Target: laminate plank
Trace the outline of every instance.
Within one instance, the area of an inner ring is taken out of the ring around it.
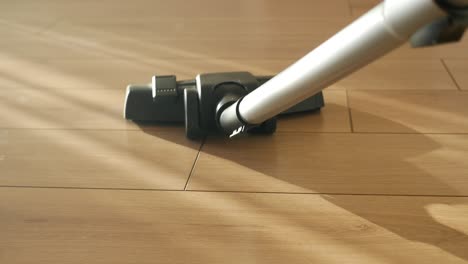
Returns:
[[[468,60],[459,60],[452,59],[448,60],[445,60],[447,67],[454,79],[454,80],[457,84],[461,90],[468,90]]]
[[[253,52],[257,52],[270,42],[275,42],[270,49],[277,49],[281,46],[303,45],[310,42],[309,38],[303,41],[280,40],[256,41],[250,39],[255,35],[267,36],[284,32],[306,32],[305,28],[309,29],[312,35],[318,35],[322,40],[324,29],[336,24],[328,21],[343,21],[349,14],[346,0],[319,1],[301,0],[286,3],[278,2],[272,3],[261,1],[221,1],[207,0],[196,2],[178,1],[153,1],[141,0],[132,2],[108,0],[102,1],[27,1],[19,0],[14,2],[0,2],[0,25],[17,31],[14,38],[7,37],[8,41],[1,42],[0,47],[4,54],[23,57],[56,58],[98,58],[123,56],[127,53],[145,50],[144,56],[160,57],[171,53],[164,48],[173,46],[179,49],[197,52],[215,50],[220,46],[215,43],[203,41],[210,35],[210,39],[225,41],[224,47],[231,50],[233,43],[238,42],[242,45],[253,46]],[[158,42],[176,33],[176,41],[170,43]],[[285,24],[283,32],[276,32],[278,26]],[[251,34],[249,38],[239,37],[239,35]],[[48,34],[29,34],[32,32],[50,33]],[[208,50],[202,48],[207,45],[212,45]],[[310,23],[310,19],[323,22]],[[73,25],[70,27],[62,28],[62,25]],[[47,18],[45,22],[35,22]],[[188,40],[182,41],[188,36],[192,37]],[[55,32],[57,28],[62,30]],[[187,58],[186,54],[182,57]]]
[[[231,140],[220,138],[208,138],[201,152],[189,182],[188,189],[203,191],[289,192],[312,193],[379,194],[384,195],[464,195],[468,194],[466,174],[468,170],[468,135],[381,134],[356,134],[340,133],[336,134],[308,133],[278,133],[269,137],[247,137]]]
[[[58,262],[77,263],[152,263],[156,262],[177,263],[345,263],[466,263],[468,257],[466,249],[468,245],[467,230],[468,198],[349,196],[336,196],[217,193],[117,191],[7,188],[0,191],[0,203],[2,232],[0,261],[4,263],[54,263]]]
[[[304,18],[299,17],[284,19],[280,17],[271,18],[261,16],[249,18],[219,18],[207,17],[187,18],[175,16],[171,17],[131,18],[121,18],[109,20],[87,21],[60,21],[48,29],[45,33],[52,35],[72,35],[84,38],[104,40],[111,38],[117,39],[127,37],[136,39],[157,41],[175,39],[187,41],[195,41],[199,38],[208,39],[228,39],[233,41],[239,38],[274,38],[298,36],[305,38],[325,38],[335,33],[351,21],[346,17],[334,20],[310,17]]]
[[[306,28],[309,23],[302,26],[297,26],[298,22],[287,22],[291,20],[316,20],[339,21],[350,16],[347,0],[339,0],[325,1],[296,0],[287,3],[277,2],[273,3],[261,1],[221,1],[209,0],[190,2],[180,0],[168,2],[140,0],[131,2],[110,0],[98,1],[68,1],[20,0],[12,2],[0,2],[0,24],[24,33],[20,38],[10,38],[0,44],[3,53],[26,56],[59,58],[102,57],[104,52],[94,50],[103,44],[98,42],[113,32],[115,36],[126,39],[128,43],[119,44],[128,46],[128,50],[139,49],[138,43],[143,41],[142,37],[152,36],[154,41],[177,32],[184,36],[195,36],[192,41],[207,38],[201,32],[215,32],[213,36],[220,35],[224,38],[237,32],[251,28],[250,33],[264,35],[273,32],[281,24],[292,25],[287,27],[290,33],[302,28]],[[43,38],[29,34],[30,31],[42,32],[63,24],[70,24],[94,33],[92,38],[84,38],[70,27],[54,35],[49,34]],[[201,19],[209,22],[202,25],[201,31],[194,31]],[[113,39],[103,49],[112,50],[115,44]],[[257,21],[254,27],[249,27],[244,24],[253,20]],[[227,33],[234,26],[237,30]],[[319,25],[314,25],[314,29],[320,29]],[[268,20],[272,23],[257,22]],[[223,27],[226,21],[229,27]],[[241,40],[241,38],[233,37],[234,39]],[[176,38],[181,40],[181,35]],[[105,25],[115,25],[110,27]]]
[[[457,91],[416,91],[412,90],[400,91],[356,91],[352,90],[348,92],[349,94],[349,100],[354,128],[355,132],[381,132],[404,133],[468,133],[468,94]]]
[[[245,37],[225,38],[221,36],[212,38],[194,37],[190,39],[160,39],[154,40],[154,35],[151,39],[145,38],[96,32],[98,38],[76,35],[68,31],[64,33],[49,33],[38,36],[26,36],[19,40],[1,44],[0,47],[10,56],[47,59],[64,59],[103,58],[126,59],[135,57],[139,58],[176,59],[224,59],[228,58],[249,59],[298,59],[316,47],[328,38],[328,36],[311,36],[306,37],[286,36],[282,37],[266,36],[253,38]],[[35,43],[32,48],[26,50],[25,46]]]
[[[90,19],[75,21],[66,19],[62,19],[50,26],[44,34],[36,35],[28,33],[39,29],[30,24],[22,24],[15,21],[4,21],[5,25],[16,30],[23,35],[0,44],[4,52],[12,55],[39,58],[101,58],[105,57],[120,58],[137,54],[142,57],[165,58],[181,58],[186,59],[201,55],[216,57],[232,57],[236,54],[242,54],[242,58],[254,58],[259,55],[265,58],[291,58],[290,53],[301,56],[342,28],[346,23],[343,17],[335,21],[328,20],[318,16],[304,18],[298,15],[291,19],[284,19],[276,15],[271,17],[267,15],[241,18],[238,13],[233,17],[200,16],[188,17],[180,13],[170,17],[153,15],[149,17],[141,16],[119,16],[113,19],[102,19],[103,14],[99,15],[100,19]],[[283,12],[289,7],[298,8],[290,3],[285,7],[280,3],[273,5],[273,13],[277,8]],[[322,12],[321,7],[330,5],[332,1],[324,3],[318,1],[313,9]],[[307,7],[313,2],[301,3]],[[84,3],[86,7],[95,3]],[[216,6],[222,2],[216,1]],[[33,47],[25,48],[28,44]],[[132,7],[139,5],[132,3]]]
[[[20,58],[29,58],[33,57],[46,58],[50,57],[55,58],[67,57],[76,58],[100,58],[107,56],[92,48],[93,44],[93,40],[85,40],[74,38],[70,35],[68,41],[56,38],[51,38],[42,34],[55,24],[55,21],[49,22],[45,22],[29,21],[25,22],[13,20],[8,20],[0,19],[0,36],[5,40],[0,43],[0,47],[2,51],[1,56],[3,60],[5,57]]]
[[[81,59],[86,58],[90,59],[115,58],[117,57],[102,50],[104,49],[92,40],[85,40],[69,37],[66,40],[62,39],[51,39],[41,34],[30,34],[29,30],[38,30],[33,28],[20,32],[14,39],[0,43],[0,47],[2,51],[2,55],[11,57],[12,58],[29,59],[33,58],[46,59],[61,59],[66,58]]]
[[[187,140],[182,130],[161,132],[155,131],[101,131],[79,130],[0,130],[0,185],[7,186],[19,186],[101,188],[160,189],[183,189],[188,178],[191,169],[197,155],[200,142],[196,142]]]
[[[336,86],[340,86],[352,90],[429,90],[457,90],[456,86],[447,72],[440,60],[387,60],[389,59],[375,62],[353,74],[339,82]]]
[[[7,41],[0,43],[0,47],[6,55],[23,58],[60,59],[100,59],[104,58],[145,60],[150,58],[159,59],[281,59],[295,60],[303,56],[318,46],[346,25],[346,21],[330,22],[323,20],[313,20],[285,22],[281,20],[251,20],[245,21],[238,27],[234,27],[235,20],[214,20],[210,22],[219,26],[217,31],[204,20],[189,21],[177,19],[141,23],[121,22],[114,24],[74,24],[60,23],[45,32],[38,34],[30,34],[42,29],[29,25],[15,26],[16,30],[13,37]],[[411,49],[406,45],[389,54],[386,58],[403,60],[413,59],[468,58],[465,51],[468,46],[466,39],[459,43],[428,48]],[[309,33],[299,30],[294,28],[307,28]],[[151,27],[147,26],[153,23],[163,25]],[[142,29],[131,31],[134,27]],[[192,31],[196,33],[187,33]]]
[[[0,96],[0,128],[29,128],[52,129],[103,129],[110,130],[117,129],[140,130],[139,126],[123,118],[123,113],[125,94],[125,89],[118,90],[102,89],[89,89],[85,91],[74,89],[53,90],[32,81],[24,85],[32,85],[28,88],[18,89],[2,89]],[[171,129],[172,127],[151,125],[152,128]]]
[[[91,49],[98,50],[113,56],[123,56],[131,54],[139,54],[146,57],[180,59],[207,57],[217,58],[272,59],[296,58],[304,55],[344,27],[349,20],[342,20],[337,21],[295,19],[291,20],[267,19],[249,19],[245,20],[233,19],[203,19],[189,20],[176,18],[174,19],[162,19],[139,22],[125,21],[114,23],[59,23],[44,34],[48,38],[57,42],[69,43]]]
[[[237,18],[241,19],[254,17],[285,18],[300,18],[319,17],[328,19],[341,17],[350,15],[347,0],[332,0],[328,1],[312,0],[293,0],[289,2],[251,1],[246,0],[236,1],[225,1],[214,0],[192,1],[174,0],[169,2],[161,0],[152,1],[144,0],[138,0],[130,2],[121,0],[83,1],[18,0],[11,3],[0,3],[0,13],[21,14],[26,14],[33,17],[50,16],[70,21],[100,21],[126,18],[134,20],[158,17],[169,17],[196,18],[200,17],[223,18]]]
[[[292,59],[273,60],[225,59],[165,59],[138,57],[129,57],[129,59],[50,59],[16,58],[9,56],[0,56],[0,89],[28,89],[35,88],[42,90],[41,85],[55,91],[69,89],[85,90],[108,89],[118,90],[123,92],[129,83],[138,84],[149,84],[153,75],[176,75],[178,80],[194,79],[197,74],[215,72],[248,71],[255,75],[268,75],[273,76],[294,63]],[[343,87],[332,85],[326,89],[333,90],[344,90]]]
[[[172,65],[184,65],[184,61],[178,62],[158,61],[157,63],[153,63],[142,61],[118,59],[105,59],[101,60],[95,59],[68,60],[66,59],[50,60],[26,58],[16,58],[9,56],[0,57],[0,90],[13,89],[32,89],[42,91],[49,89],[55,91],[74,90],[90,92],[90,90],[108,89],[119,90],[124,94],[126,87],[129,83],[142,84],[147,84],[151,82],[151,78],[157,71],[159,75],[164,74],[169,74],[172,70],[174,74],[183,73],[182,67],[178,68]],[[196,77],[193,74],[191,78]]]
[[[81,90],[111,89],[124,91],[129,82],[133,80],[142,84],[150,83],[151,78],[157,66],[147,63],[138,63],[134,61],[126,60],[57,60],[50,61],[40,59],[24,58],[17,58],[9,56],[0,56],[0,90],[17,89],[30,89],[34,88],[39,91],[48,89],[56,91],[62,91],[71,89]]]
[[[22,41],[16,41],[0,45],[5,54],[16,57],[24,58],[55,59],[102,59],[107,58],[116,59],[143,58],[172,59],[231,59],[235,58],[246,59],[298,59],[312,50],[328,38],[313,40],[306,38],[273,39],[269,37],[255,39],[245,38],[235,41],[228,39],[198,39],[191,42],[175,40],[161,40],[157,42],[126,37],[115,41],[110,40],[99,42],[93,39],[87,39],[71,36],[62,36],[55,40],[42,35],[41,37],[27,37]]]

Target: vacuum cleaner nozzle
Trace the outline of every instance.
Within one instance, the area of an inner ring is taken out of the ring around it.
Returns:
[[[124,110],[124,118],[137,122],[158,122],[185,123],[187,137],[194,139],[203,137],[212,131],[221,131],[230,133],[220,126],[219,121],[224,110],[229,106],[240,101],[243,97],[269,80],[272,76],[255,76],[247,72],[230,72],[226,73],[218,73],[200,74],[193,80],[177,81],[175,76],[154,76],[151,83],[146,85],[131,85],[127,86]],[[283,114],[316,110],[324,106],[323,96],[321,92],[286,110]],[[276,119],[272,118],[261,124],[246,124],[246,131],[258,133],[273,133],[276,128]]]

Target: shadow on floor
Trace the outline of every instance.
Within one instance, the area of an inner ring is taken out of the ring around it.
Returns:
[[[404,138],[389,134],[312,133],[308,134],[294,133],[285,134],[280,132],[272,136],[251,135],[232,140],[219,136],[210,136],[202,149],[201,156],[208,154],[240,165],[246,168],[246,173],[253,170],[267,176],[315,193],[328,194],[323,196],[328,201],[393,233],[410,241],[417,241],[437,247],[464,260],[468,260],[468,235],[436,221],[427,211],[427,207],[434,203],[450,204],[450,198],[442,196],[453,196],[460,195],[455,190],[429,173],[409,162],[412,158],[426,154],[440,148],[439,144],[426,135],[414,131]],[[224,185],[207,181],[208,177],[200,177],[207,190],[238,191],[229,187],[229,181]],[[395,206],[395,199],[402,198],[395,196],[415,195],[414,190],[418,190],[417,194],[430,196],[435,193],[440,197],[419,197],[401,206]],[[248,180],[253,186],[248,187],[249,191],[267,191],[255,180],[256,174],[241,177],[252,177]],[[408,130],[400,124],[365,113],[358,113],[374,120],[379,119],[380,124],[388,124],[393,127],[400,126]],[[363,203],[351,202],[347,194],[360,195]],[[155,136],[164,136],[143,127],[142,130]],[[378,203],[372,204],[373,194],[380,197]],[[349,137],[356,137],[352,141],[359,143],[349,145]],[[383,200],[380,195],[397,195]],[[320,119],[320,112],[310,113]],[[197,167],[195,167],[195,173],[192,177],[198,178]],[[290,170],[290,168],[306,167],[301,170]],[[287,122],[287,118],[297,118],[290,116],[279,122]],[[215,177],[223,178],[222,172]],[[340,144],[345,144],[345,147],[336,147]],[[405,190],[397,189],[406,186]],[[393,216],[398,216],[397,222]],[[291,171],[296,174],[291,176]]]

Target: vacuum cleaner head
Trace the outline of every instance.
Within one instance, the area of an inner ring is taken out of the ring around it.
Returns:
[[[269,80],[272,76],[255,76],[247,72],[229,72],[221,73],[200,74],[193,80],[177,81],[175,76],[154,76],[150,85],[131,85],[127,87],[124,110],[124,117],[135,122],[156,122],[185,123],[187,137],[194,139],[202,137],[212,131],[221,131],[218,121],[220,113],[227,107]],[[285,114],[317,110],[324,106],[323,93],[319,93],[281,113]],[[276,127],[276,119],[272,118],[261,124],[250,126],[248,132],[274,133]]]

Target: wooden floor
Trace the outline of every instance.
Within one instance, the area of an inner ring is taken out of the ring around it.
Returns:
[[[429,49],[414,50],[406,46],[324,91],[327,106],[321,112],[281,118],[278,132],[272,136],[252,136],[230,140],[215,136],[196,142],[185,139],[183,128],[176,126],[139,126],[121,118],[126,83],[147,83],[153,74],[176,74],[180,78],[192,78],[199,72],[247,70],[257,74],[275,74],[375,4],[375,0],[307,0],[273,1],[101,0],[16,0],[0,2],[0,186],[0,263],[368,263],[468,263],[468,41]]]

